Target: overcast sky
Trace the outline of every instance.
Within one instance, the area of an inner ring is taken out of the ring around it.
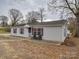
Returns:
[[[8,16],[9,9],[14,8],[20,10],[23,14],[24,15],[28,14],[26,13],[33,10],[37,10],[38,8],[43,7],[47,10],[46,12],[47,14],[46,18],[49,19],[59,19],[58,15],[54,13],[55,14],[50,14],[52,13],[48,12],[47,7],[48,7],[47,4],[47,0],[0,0],[0,15],[7,15]]]

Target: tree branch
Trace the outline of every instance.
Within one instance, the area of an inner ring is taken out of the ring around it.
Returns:
[[[53,6],[51,7],[58,8],[69,8],[66,6]]]
[[[78,9],[76,3],[77,5],[77,1],[75,0],[75,5],[76,9]]]
[[[65,0],[66,3],[68,7],[72,12],[75,16],[75,13],[71,7],[70,6],[68,2],[68,0]]]

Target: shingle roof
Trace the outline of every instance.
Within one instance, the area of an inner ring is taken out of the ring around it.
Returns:
[[[15,26],[25,26],[27,24],[18,24]]]
[[[29,25],[62,25],[66,23],[68,21],[66,20],[56,20],[56,21],[44,22],[40,23],[42,22],[31,22],[27,24]]]
[[[12,27],[31,27],[29,25],[25,24],[19,24],[15,26]]]

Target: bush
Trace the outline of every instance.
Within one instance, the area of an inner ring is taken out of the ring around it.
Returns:
[[[6,33],[10,32],[10,28],[8,27],[1,27],[0,29],[0,33]]]

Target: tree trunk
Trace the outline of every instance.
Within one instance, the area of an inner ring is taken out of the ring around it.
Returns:
[[[2,25],[3,28],[5,26],[5,22],[3,20]]]
[[[79,37],[79,15],[76,15],[76,21],[77,19],[76,24],[76,37]]]

